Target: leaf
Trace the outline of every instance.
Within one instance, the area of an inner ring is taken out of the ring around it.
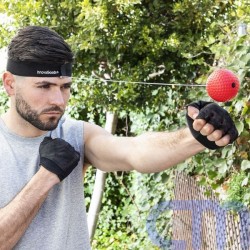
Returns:
[[[198,182],[200,186],[201,185],[204,186],[205,185],[207,181],[205,177],[202,177],[200,181]]]
[[[158,90],[157,89],[153,91],[152,92],[153,97],[154,96],[158,94]]]
[[[244,123],[240,121],[239,121],[235,123],[235,125],[240,135],[243,131],[244,129]]]
[[[242,109],[242,108],[244,105],[245,104],[243,100],[239,101],[237,101],[234,106],[234,107],[238,114]]]
[[[241,186],[246,186],[248,184],[249,178],[248,176],[242,181]]]
[[[241,170],[243,170],[243,171],[247,169],[250,169],[250,161],[246,160],[243,160],[241,164]]]
[[[246,118],[246,122],[248,126],[249,129],[250,127],[250,118]]]
[[[250,192],[249,192],[245,194],[243,198],[245,199],[243,200],[248,200],[249,202],[250,198]]]
[[[210,170],[207,172],[207,173],[210,179],[213,179],[218,176],[218,172]]]
[[[245,63],[245,65],[247,65],[250,59],[250,53],[246,54],[245,54],[239,59]]]
[[[216,190],[219,186],[220,188],[220,184],[214,183],[212,183],[211,186],[213,190]]]

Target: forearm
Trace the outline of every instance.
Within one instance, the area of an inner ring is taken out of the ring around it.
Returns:
[[[134,143],[135,147],[133,150],[133,156],[131,159],[131,164],[134,170],[144,173],[160,172],[172,167],[194,155],[204,150],[204,146],[203,146],[193,138],[188,128],[187,128],[172,132],[158,132],[146,133],[142,135],[135,138],[136,142]]]
[[[42,167],[37,173],[30,181],[10,203],[6,206],[0,209],[0,250],[11,249],[13,248],[22,236],[39,210],[39,209],[46,198],[50,189],[59,182],[59,178]]]
[[[98,140],[93,140],[90,144],[89,142],[90,147],[95,149],[95,151],[89,151],[87,146],[85,150],[85,156],[88,158],[92,165],[106,172],[115,171],[128,171],[135,170],[142,173],[160,172],[172,167],[205,149],[193,136],[188,128],[187,128],[172,132],[148,132],[136,137],[116,137],[111,135],[107,136],[105,134],[102,138],[98,137]]]

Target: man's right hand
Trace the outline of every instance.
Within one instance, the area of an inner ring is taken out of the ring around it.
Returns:
[[[80,159],[80,154],[74,148],[74,147],[64,140],[59,138],[52,139],[51,137],[45,137],[43,141],[41,142],[39,150],[40,158],[40,165],[41,165],[48,170],[53,173],[57,175],[61,181],[69,175],[77,165]]]
[[[236,140],[238,136],[238,132],[236,127],[228,112],[224,109],[219,106],[218,104],[210,102],[198,101],[199,102],[194,102],[188,105],[188,108],[186,116],[188,125],[190,130],[192,134],[201,144],[210,149],[216,149],[223,146],[227,145],[228,143],[232,143]]]

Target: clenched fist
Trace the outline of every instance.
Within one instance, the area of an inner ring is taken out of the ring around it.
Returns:
[[[53,173],[57,175],[61,181],[69,175],[77,165],[80,159],[80,155],[69,143],[62,139],[58,138],[53,139],[50,137],[45,137],[43,141],[41,143],[39,148],[40,160],[40,165],[41,165],[48,170]]]
[[[232,143],[238,136],[238,132],[232,119],[227,111],[215,103],[210,102],[198,101],[199,102],[194,102],[188,105],[188,107],[192,107],[198,109],[199,113],[195,118],[191,117],[187,112],[186,116],[188,125],[191,132],[194,137],[204,146],[210,149],[215,149],[219,148],[218,143],[221,138],[229,137],[229,143]]]

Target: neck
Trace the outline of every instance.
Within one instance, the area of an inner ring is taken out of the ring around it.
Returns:
[[[1,117],[3,121],[7,127],[11,132],[23,137],[37,137],[42,135],[46,133],[48,131],[43,131],[35,127],[31,124],[25,120],[15,111],[11,109],[9,109],[6,113],[1,116]]]

